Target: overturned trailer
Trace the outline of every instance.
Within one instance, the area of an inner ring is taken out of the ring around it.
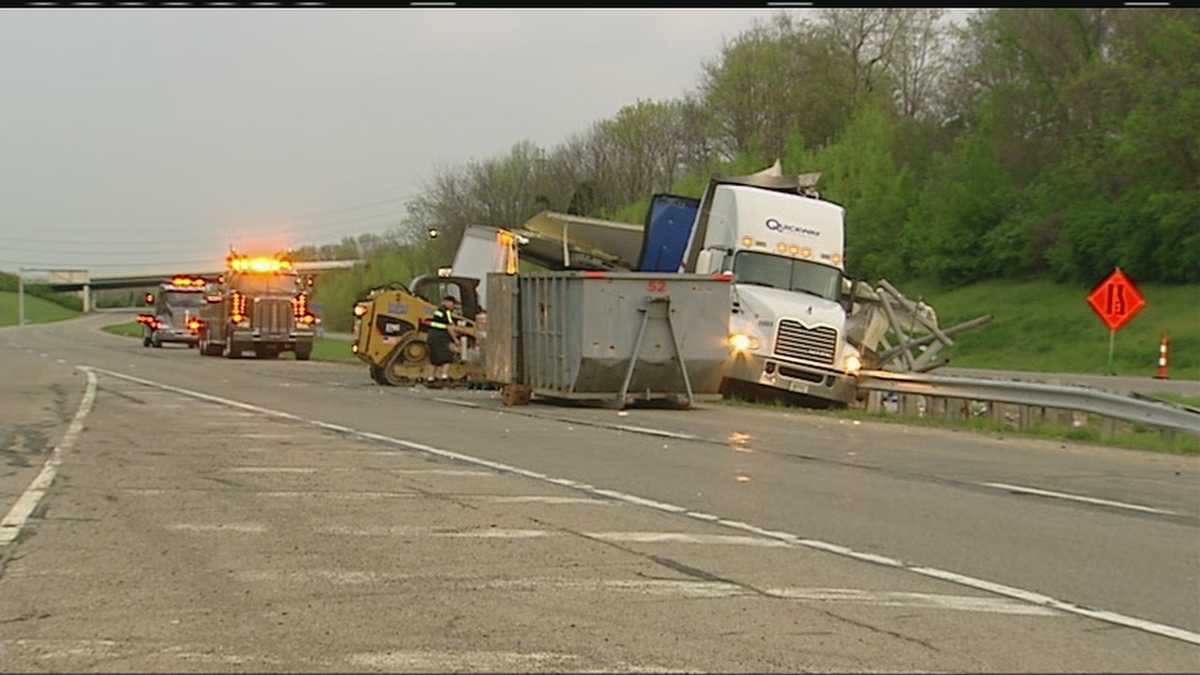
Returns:
[[[698,400],[717,396],[728,359],[728,276],[587,271],[520,275],[488,274],[490,307],[483,359],[489,380],[503,387],[505,404],[525,403],[532,396],[619,408],[640,402],[665,404],[683,409]]]

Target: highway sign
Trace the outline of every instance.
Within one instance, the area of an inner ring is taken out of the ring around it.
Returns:
[[[1111,331],[1117,331],[1145,306],[1146,301],[1131,280],[1118,267],[1096,287],[1087,297],[1087,302]]]

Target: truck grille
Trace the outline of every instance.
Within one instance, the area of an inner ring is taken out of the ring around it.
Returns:
[[[291,300],[287,298],[259,298],[254,300],[254,306],[252,320],[252,327],[260,331],[261,335],[270,335],[287,334],[291,331],[293,314],[293,309]]]
[[[837,330],[827,326],[809,328],[794,320],[783,319],[780,323],[775,342],[774,353],[778,356],[833,366],[837,345]]]

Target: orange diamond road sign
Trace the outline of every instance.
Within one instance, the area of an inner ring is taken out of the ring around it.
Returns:
[[[1145,306],[1146,302],[1142,295],[1119,267],[1091,291],[1087,298],[1087,302],[1112,332],[1117,331]]]

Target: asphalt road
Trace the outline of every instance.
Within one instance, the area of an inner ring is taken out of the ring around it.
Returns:
[[[112,315],[0,331],[0,503],[7,516],[0,529],[0,670],[803,671],[1200,671],[1200,463],[1192,458],[830,419],[810,414],[718,405],[690,411],[611,411],[538,405],[504,410],[488,392],[435,392],[377,387],[360,366],[205,358],[186,348],[144,349],[138,341],[100,333]]]

